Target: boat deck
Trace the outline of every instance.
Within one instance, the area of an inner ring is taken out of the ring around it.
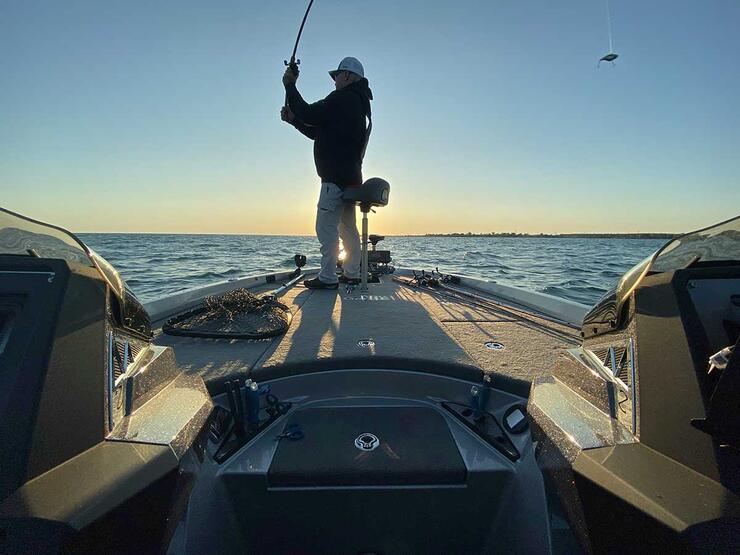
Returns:
[[[180,367],[187,373],[200,373],[212,391],[220,389],[219,384],[237,375],[247,375],[257,380],[280,378],[296,372],[344,368],[403,368],[422,371],[432,365],[465,379],[479,378],[481,371],[491,375],[493,382],[506,382],[525,396],[532,378],[546,374],[557,356],[564,350],[575,346],[580,342],[576,330],[510,306],[484,308],[399,283],[384,275],[381,283],[369,285],[368,294],[361,295],[358,287],[349,293],[342,286],[338,291],[310,290],[297,284],[280,298],[293,311],[293,321],[285,335],[271,339],[259,340],[208,339],[168,336],[157,330],[156,343],[173,347]],[[489,342],[501,343],[504,349],[492,350],[485,345]]]

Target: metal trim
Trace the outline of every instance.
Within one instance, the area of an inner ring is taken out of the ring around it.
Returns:
[[[616,420],[618,419],[617,409],[618,401],[618,395],[615,390],[615,382],[608,380],[605,382],[608,402],[609,418]]]
[[[637,388],[636,390],[637,382],[637,374],[636,370],[637,364],[637,360],[635,355],[634,342],[633,338],[629,336],[627,348],[629,353],[630,373],[630,382],[631,380],[630,388],[632,407],[632,431],[633,435],[637,436]]]
[[[113,331],[108,331],[108,354],[107,377],[108,407],[107,413],[108,421],[108,426],[109,432],[113,432],[113,399],[114,377],[114,363],[113,358],[114,340]]]
[[[590,350],[582,347],[579,347],[575,349],[569,349],[568,352],[577,360],[593,371],[597,372],[605,381],[610,381],[616,384],[625,391],[629,391],[629,387],[613,374],[612,370],[605,366],[598,356]],[[580,356],[572,351],[578,351],[579,349],[584,356]]]
[[[600,358],[591,350],[581,347],[581,348],[587,356],[586,357],[590,362],[594,363],[594,369],[598,371],[604,378],[613,382],[626,392],[629,392],[630,387],[626,384],[615,374],[613,370],[608,368]],[[615,359],[614,347],[609,347],[609,355]]]
[[[614,378],[618,377],[619,373],[619,369],[618,364],[616,358],[616,350],[613,346],[609,346],[607,350],[607,354],[609,357],[611,365],[611,373]]]
[[[609,399],[609,412],[611,413],[618,403],[614,385],[618,386],[630,399],[632,411],[631,418],[631,432],[636,438],[638,434],[638,426],[637,377],[637,362],[635,352],[634,338],[630,337],[625,341],[625,352],[622,358],[626,358],[629,365],[629,375],[630,385],[626,384],[618,377],[619,371],[616,361],[616,350],[614,346],[608,347],[606,356],[612,364],[611,371],[592,350],[582,347],[568,350],[569,354],[588,368],[597,373],[605,380]],[[614,410],[613,417],[617,416]]]
[[[121,363],[121,375],[115,380],[114,387],[118,387],[121,383],[121,382],[125,380],[128,369],[128,362],[130,354],[130,345],[127,339],[124,342],[124,348],[123,359]]]

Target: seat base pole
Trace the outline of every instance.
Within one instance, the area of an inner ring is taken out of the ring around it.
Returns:
[[[362,227],[362,248],[361,271],[361,285],[360,290],[362,294],[368,291],[368,219],[367,212],[363,210]]]

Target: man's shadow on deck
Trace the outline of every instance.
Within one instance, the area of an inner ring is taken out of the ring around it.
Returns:
[[[368,293],[361,294],[357,285],[350,293],[343,287],[336,291],[306,291],[310,296],[299,308],[289,332],[256,369],[258,373],[280,365],[308,369],[313,365],[325,369],[345,367],[394,367],[415,366],[421,363],[453,364],[476,368],[475,362],[420,301],[401,294],[402,286],[390,283],[390,276],[384,276],[384,284],[370,285]]]

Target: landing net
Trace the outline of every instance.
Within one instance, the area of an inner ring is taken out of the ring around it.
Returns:
[[[289,308],[275,299],[271,294],[259,297],[242,288],[217,296],[206,297],[201,306],[171,319],[164,324],[162,329],[164,333],[171,335],[212,338],[257,339],[273,337],[285,333],[291,323],[292,315]]]

